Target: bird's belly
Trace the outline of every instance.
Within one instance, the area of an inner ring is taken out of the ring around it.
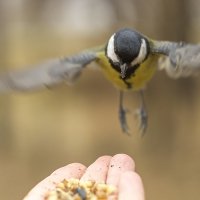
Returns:
[[[121,90],[139,90],[145,87],[146,83],[151,79],[154,74],[156,70],[156,68],[157,56],[152,55],[148,57],[148,58],[144,63],[140,65],[137,69],[130,77],[126,79],[122,79],[121,76],[121,74],[113,68],[106,57],[104,53],[102,53],[98,55],[99,59],[98,62],[101,68],[108,80],[110,80],[115,86]]]
[[[135,90],[139,90],[145,87],[146,83],[152,78],[155,73],[157,69],[157,65],[158,57],[157,55],[150,55],[147,60],[144,61],[137,69],[131,78],[126,81],[132,83],[134,91]]]

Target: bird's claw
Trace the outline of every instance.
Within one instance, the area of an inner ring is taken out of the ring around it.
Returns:
[[[128,111],[129,113],[129,111],[123,108],[120,108],[119,113],[119,119],[122,130],[122,131],[128,135],[130,135],[130,131],[127,123],[127,120],[126,115]]]
[[[145,133],[147,128],[148,122],[148,117],[147,113],[144,108],[145,107],[143,107],[139,108],[136,112],[136,116],[138,117],[139,121],[139,129],[141,133],[142,137]]]

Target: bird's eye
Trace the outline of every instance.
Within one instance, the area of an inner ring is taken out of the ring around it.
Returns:
[[[147,43],[145,39],[141,39],[141,43],[139,53],[137,57],[131,62],[131,65],[136,65],[141,63],[147,58],[148,54],[148,48]]]

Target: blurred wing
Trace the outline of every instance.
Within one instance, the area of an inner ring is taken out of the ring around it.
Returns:
[[[177,48],[178,48],[184,45],[181,41],[180,43],[165,41],[162,41],[150,40],[150,51],[153,53],[158,54],[162,54],[168,56],[169,56],[170,53]]]
[[[169,55],[170,56],[160,60],[161,64],[161,67],[165,69],[168,75],[173,78],[186,77],[194,75],[198,75],[200,72],[200,45],[197,45],[187,44],[182,47],[176,49],[169,54]]]
[[[79,54],[75,55],[71,57],[66,57],[59,59],[54,59],[35,66],[27,67],[28,69],[21,70],[8,72],[0,75],[0,92],[19,91],[28,91],[45,88],[49,88],[62,82],[65,81],[68,83],[72,82],[81,72],[84,67],[96,59],[96,51],[89,51],[87,52],[83,52]]]
[[[166,70],[167,74],[171,77],[174,78],[185,77],[199,74],[200,70],[200,45],[190,44],[179,42],[181,43],[169,42],[155,41],[155,44],[153,48],[152,47],[154,53],[160,53],[166,56],[160,56],[160,58],[158,64],[160,68]]]

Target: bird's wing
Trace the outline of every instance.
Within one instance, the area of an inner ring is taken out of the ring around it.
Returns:
[[[155,53],[159,53],[165,55],[164,57],[161,56],[158,62],[159,67],[162,69],[166,70],[167,74],[171,77],[174,78],[185,77],[193,75],[197,75],[200,71],[200,44],[191,44],[180,42],[178,43],[174,42],[154,41],[151,46],[152,48],[152,52]]]
[[[84,67],[88,65],[91,62],[97,59],[97,53],[99,49],[85,51],[73,56],[69,57],[65,57],[58,59],[54,59],[50,60],[38,65],[32,66],[27,67],[27,69],[2,73],[0,76],[0,92],[21,91],[28,91],[45,88],[49,88],[62,82],[65,81],[69,83],[73,80],[80,74]]]

